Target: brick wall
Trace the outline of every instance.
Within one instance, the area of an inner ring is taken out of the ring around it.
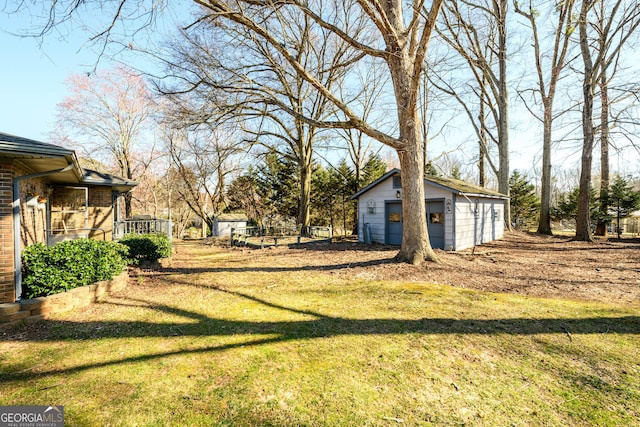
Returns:
[[[82,307],[105,300],[109,295],[119,292],[126,288],[129,276],[126,270],[111,280],[98,282],[94,284],[76,288],[69,291],[45,297],[23,300],[17,303],[0,303],[0,330],[24,323],[30,323],[47,318],[54,314]]]
[[[0,163],[0,303],[15,301],[14,274],[14,251],[12,206],[13,198],[13,191],[12,189],[14,172],[11,165]]]

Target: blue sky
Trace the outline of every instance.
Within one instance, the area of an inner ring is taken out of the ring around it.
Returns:
[[[43,39],[23,38],[10,34],[31,27],[31,20],[26,13],[10,16],[0,11],[0,43],[2,47],[4,67],[0,70],[0,131],[45,142],[56,143],[48,136],[55,126],[56,114],[56,107],[66,96],[65,80],[72,74],[92,71],[99,56],[86,45],[89,34],[79,29],[63,34],[49,34]],[[107,58],[102,57],[99,64],[100,69],[112,66]],[[519,157],[518,144],[513,144],[514,158]],[[530,159],[524,162],[526,168],[530,167]],[[514,167],[522,166],[514,162]]]
[[[41,46],[39,40],[32,38],[22,38],[8,33],[30,25],[22,16],[8,16],[5,12],[0,12],[0,46],[2,46],[2,67],[0,71],[0,131],[41,141],[48,142],[48,134],[54,127],[57,104],[62,101],[66,94],[65,80],[70,74],[85,72],[91,70],[96,59],[96,55],[86,49],[80,49],[86,40],[86,34],[77,31],[64,39],[55,35],[45,38]]]
[[[94,69],[98,55],[85,45],[90,35],[78,28],[63,35],[56,33],[47,35],[43,40],[31,38],[23,38],[10,34],[32,26],[31,20],[28,14],[24,14],[10,16],[0,10],[0,44],[3,53],[2,62],[3,66],[0,70],[0,131],[41,141],[55,143],[49,136],[55,125],[57,104],[63,100],[67,93],[65,81],[71,74],[88,72]],[[512,121],[511,166],[525,171],[531,170],[535,159],[539,158],[539,147],[531,143],[532,136],[540,133],[528,128],[532,124],[530,116],[525,114],[522,123],[518,124],[517,115],[512,110]],[[625,169],[630,166],[625,157],[612,158],[614,168]],[[107,57],[101,57],[99,68],[107,68],[111,66]],[[561,163],[565,167],[577,167],[576,159],[568,163],[566,158]],[[174,14],[165,25],[176,19]],[[435,148],[440,141],[434,141]],[[576,153],[569,157],[576,158]]]

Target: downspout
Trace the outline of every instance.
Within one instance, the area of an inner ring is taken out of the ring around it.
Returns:
[[[15,292],[16,300],[20,300],[22,292],[21,252],[20,231],[21,226],[20,215],[20,200],[19,185],[22,180],[42,177],[68,171],[74,168],[74,164],[72,163],[61,169],[14,177],[13,182],[13,202],[12,206],[13,210],[14,242],[14,270]]]

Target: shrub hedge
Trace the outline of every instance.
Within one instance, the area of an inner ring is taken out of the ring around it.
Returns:
[[[51,246],[47,246],[41,243],[31,245],[24,249],[22,256],[23,284],[23,292],[22,297],[27,299],[59,293],[78,287],[94,283],[98,281],[111,279],[125,269],[128,259],[128,247],[115,242],[86,239],[70,240]]]
[[[133,265],[138,265],[144,261],[149,261],[153,262],[163,258],[171,257],[172,251],[171,243],[167,234],[161,233],[153,233],[149,234],[128,234],[118,241],[129,248],[129,263]]]

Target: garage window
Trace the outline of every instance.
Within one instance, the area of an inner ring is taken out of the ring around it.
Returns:
[[[440,224],[444,223],[444,214],[442,213],[430,213],[429,217],[430,223],[435,224]]]
[[[392,188],[395,189],[400,189],[402,188],[401,177],[398,175],[392,177]]]

